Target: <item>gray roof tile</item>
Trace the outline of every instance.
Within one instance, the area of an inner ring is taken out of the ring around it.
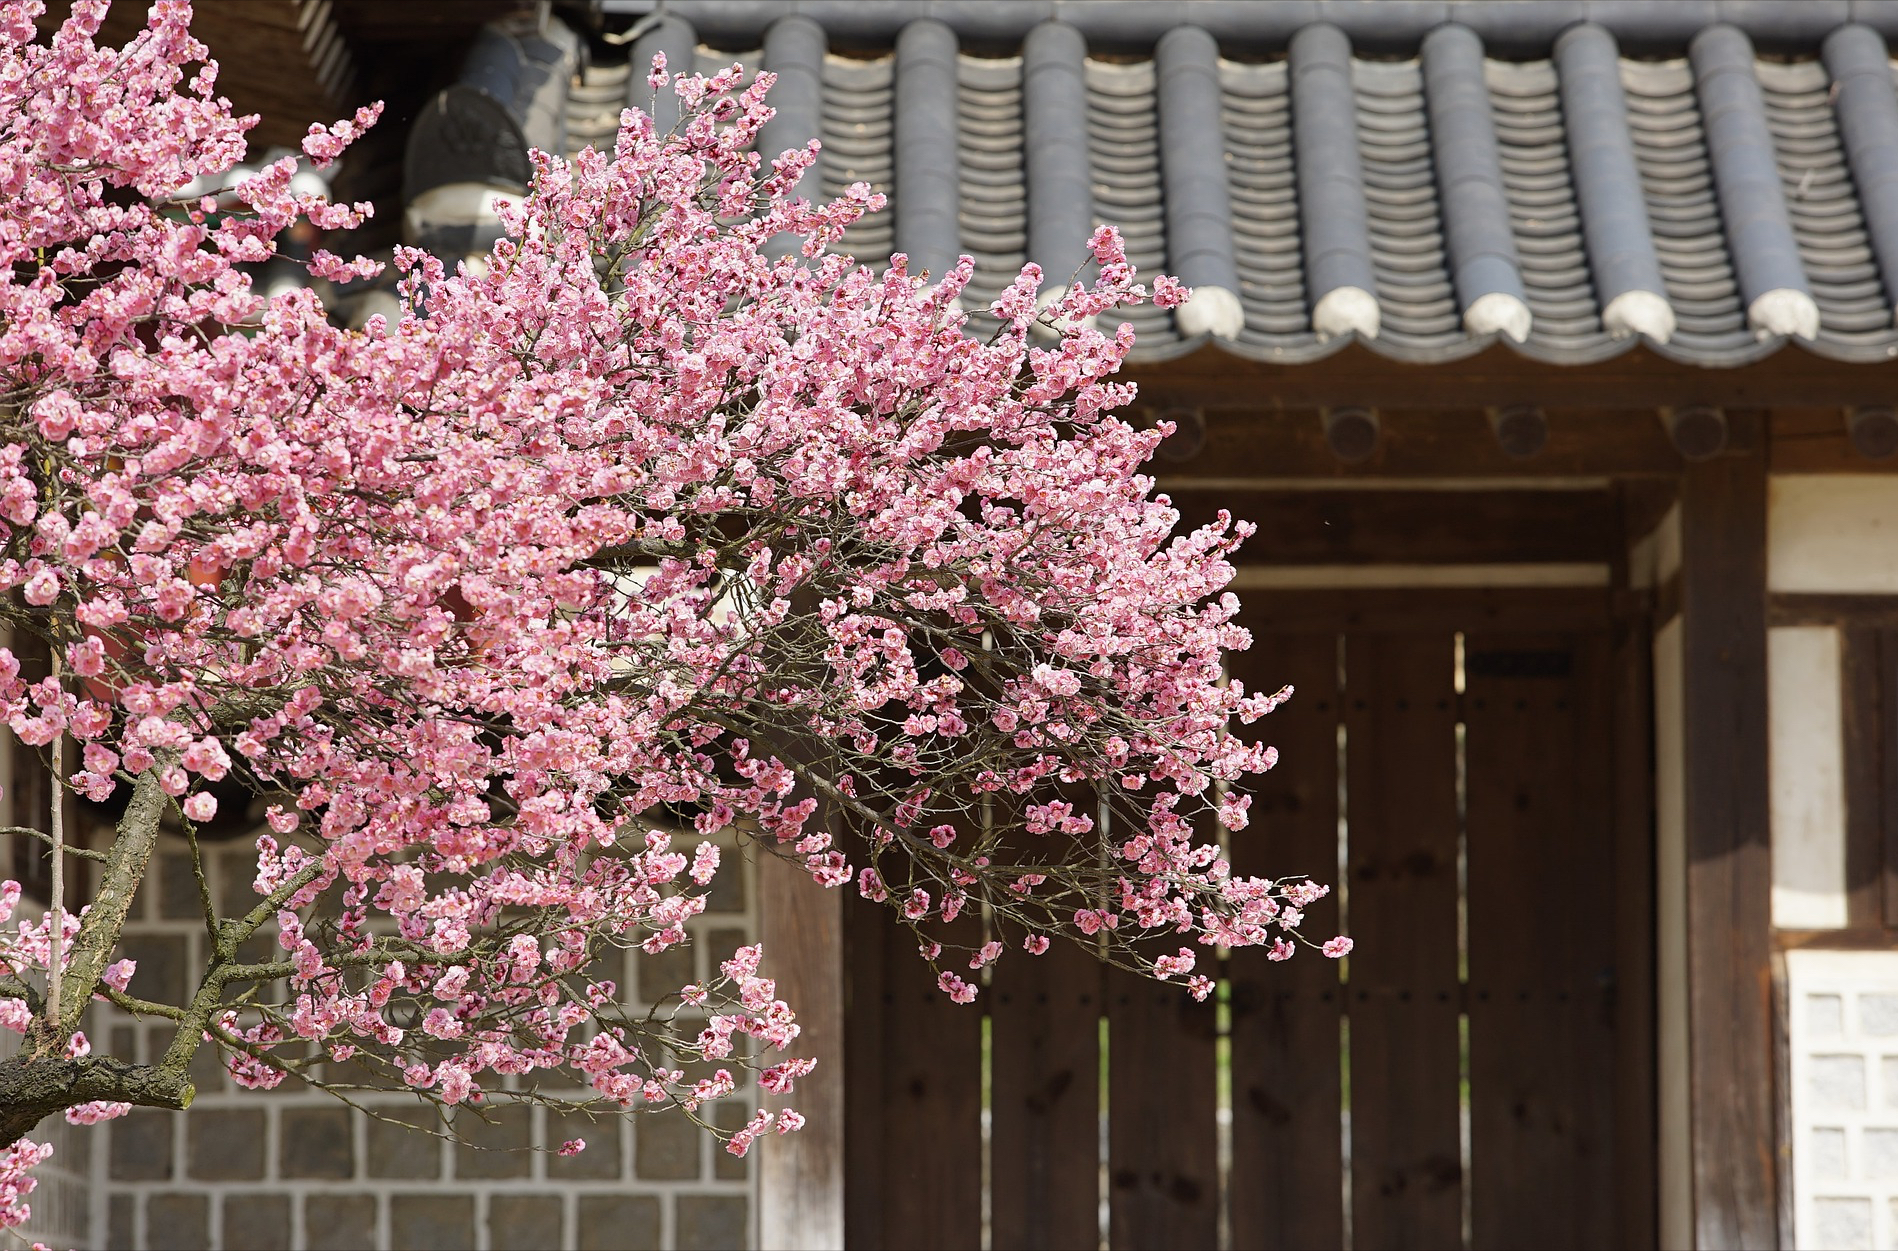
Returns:
[[[1617,355],[1634,341],[1610,337],[1603,306],[1618,293],[1659,288],[1677,323],[1661,353],[1701,365],[1739,365],[1779,348],[1748,325],[1748,300],[1763,283],[1809,291],[1820,318],[1811,350],[1843,360],[1898,356],[1887,275],[1898,275],[1898,97],[1864,74],[1881,60],[1877,34],[1862,26],[1841,43],[1836,62],[1855,74],[1856,148],[1846,142],[1833,75],[1817,55],[1758,57],[1736,28],[1702,31],[1694,60],[1618,58],[1605,30],[1586,27],[1588,45],[1529,60],[1470,55],[1472,36],[1438,41],[1455,53],[1438,59],[1439,124],[1488,128],[1494,157],[1475,160],[1433,131],[1421,56],[1352,56],[1338,100],[1350,107],[1358,168],[1298,159],[1290,65],[1282,56],[1219,59],[1213,72],[1186,53],[1189,74],[1216,72],[1218,149],[1219,167],[1166,165],[1160,85],[1151,53],[1090,56],[1081,65],[1081,112],[1073,128],[1083,167],[1063,152],[1052,166],[1063,202],[1035,207],[1030,185],[1022,58],[954,54],[954,239],[941,240],[941,256],[966,250],[976,262],[966,299],[973,334],[993,329],[985,307],[1023,265],[1036,229],[1056,282],[1083,256],[1082,222],[1118,224],[1135,263],[1150,273],[1169,269],[1169,229],[1202,231],[1192,249],[1235,276],[1244,325],[1226,350],[1275,362],[1314,359],[1338,349],[1313,329],[1313,306],[1342,273],[1365,272],[1377,298],[1380,328],[1370,346],[1399,359],[1444,362],[1482,350],[1492,338],[1467,332],[1450,250],[1513,271],[1533,319],[1521,353],[1572,364]],[[824,149],[813,191],[829,196],[860,180],[899,203],[897,54],[852,49],[822,56],[816,124]],[[590,65],[575,81],[566,103],[567,148],[609,141],[622,102],[646,103],[642,73]],[[1300,178],[1344,182],[1362,208],[1362,235],[1326,230],[1319,248],[1368,268],[1309,267]],[[896,244],[895,211],[870,216],[847,233],[841,247],[871,265],[885,265]],[[1139,356],[1161,357],[1192,348],[1169,311],[1133,310]],[[1185,214],[1168,209],[1167,188],[1224,184],[1226,208]],[[1622,100],[1565,117],[1563,73],[1583,74],[1590,101],[1618,84]],[[716,51],[698,46],[695,69],[759,64],[759,53]],[[955,35],[941,27],[929,54],[947,61]],[[1230,235],[1229,248],[1203,235],[1209,215]],[[1879,184],[1868,198],[1854,182],[1855,168]],[[1872,203],[1895,218],[1871,229]],[[1057,221],[1067,245],[1056,249],[1046,234]]]

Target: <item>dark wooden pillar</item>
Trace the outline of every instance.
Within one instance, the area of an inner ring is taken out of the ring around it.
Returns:
[[[1682,653],[1687,939],[1693,1205],[1696,1244],[1702,1248],[1769,1248],[1777,1245],[1776,1139],[1770,965],[1770,858],[1768,804],[1765,579],[1766,476],[1763,413],[1729,410],[1732,438],[1725,453],[1685,467],[1682,488]]]

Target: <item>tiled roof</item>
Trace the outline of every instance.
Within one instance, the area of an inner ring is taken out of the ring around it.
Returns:
[[[1540,57],[1501,59],[1467,26],[1437,25],[1410,55],[1363,55],[1338,28],[1315,22],[1297,30],[1284,54],[1225,54],[1209,33],[1177,26],[1146,48],[1093,55],[1076,28],[1048,22],[1029,31],[1012,56],[961,48],[952,27],[927,19],[904,25],[887,48],[827,52],[824,27],[795,14],[767,28],[760,48],[709,47],[676,15],[651,26],[633,46],[634,65],[662,47],[708,71],[736,60],[783,75],[768,146],[787,146],[814,132],[824,143],[813,196],[862,180],[889,194],[892,208],[854,227],[841,246],[872,265],[899,249],[936,271],[964,251],[977,262],[969,307],[984,305],[1027,259],[1060,276],[1074,269],[1093,221],[1118,224],[1138,265],[1234,293],[1236,311],[1211,296],[1179,314],[1137,310],[1138,356],[1166,358],[1211,337],[1233,354],[1281,363],[1320,358],[1356,337],[1392,358],[1443,363],[1473,354],[1500,336],[1530,358],[1573,364],[1612,357],[1645,337],[1658,352],[1697,365],[1732,366],[1758,359],[1793,341],[1832,359],[1898,358],[1898,94],[1883,37],[1870,27],[1844,23],[1803,53],[1762,55],[1735,25],[1705,26],[1677,57],[1631,58],[1602,25],[1572,25]],[[644,77],[623,65],[584,67],[565,96],[568,146],[607,140],[620,105],[649,103]]]

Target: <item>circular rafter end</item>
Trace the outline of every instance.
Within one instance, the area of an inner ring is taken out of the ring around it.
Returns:
[[[1197,408],[1171,407],[1154,412],[1152,420],[1156,423],[1165,421],[1174,423],[1175,431],[1161,442],[1156,453],[1159,459],[1174,463],[1182,463],[1195,459],[1203,449],[1206,441],[1206,424],[1202,410]]]
[[[1549,430],[1546,414],[1538,405],[1518,404],[1489,410],[1489,420],[1499,444],[1506,455],[1516,459],[1527,459],[1536,456],[1546,446]]]
[[[1358,463],[1368,459],[1376,452],[1380,431],[1379,418],[1374,410],[1356,405],[1325,410],[1323,414],[1324,433],[1327,444],[1336,456],[1347,463]]]
[[[1847,410],[1846,423],[1852,446],[1860,455],[1873,460],[1885,459],[1898,452],[1898,412],[1888,405],[1858,406]]]
[[[1722,409],[1705,405],[1691,405],[1664,410],[1662,416],[1670,438],[1677,451],[1688,461],[1700,461],[1712,458],[1724,450],[1728,441],[1728,424]]]

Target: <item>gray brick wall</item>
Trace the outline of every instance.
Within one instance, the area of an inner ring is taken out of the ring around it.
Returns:
[[[434,1123],[432,1111],[402,1097],[365,1097],[360,1111],[292,1081],[273,1093],[243,1091],[228,1081],[206,1048],[196,1073],[198,1098],[188,1114],[140,1111],[75,1136],[98,1184],[87,1186],[80,1173],[43,1182],[40,1195],[61,1207],[67,1240],[128,1251],[165,1248],[338,1248],[580,1251],[635,1248],[734,1248],[755,1245],[752,1170],[675,1114],[568,1123],[545,1108],[496,1107],[488,1124],[462,1111],[455,1124],[459,1143],[417,1130]],[[180,850],[168,847],[136,902],[123,947],[141,963],[134,989],[158,998],[180,996],[200,957],[201,931],[194,883]],[[642,985],[655,994],[711,973],[709,964],[756,935],[748,866],[729,853],[706,914],[693,920],[694,944],[612,971],[635,1004]],[[150,1060],[162,1051],[169,1028],[106,1011],[94,1030],[118,1055]],[[209,885],[222,901],[250,899],[248,844],[239,842],[212,857]],[[579,1135],[589,1140],[585,1152],[565,1159],[542,1150]],[[740,1125],[750,1110],[736,1101],[715,1110],[721,1124]]]

